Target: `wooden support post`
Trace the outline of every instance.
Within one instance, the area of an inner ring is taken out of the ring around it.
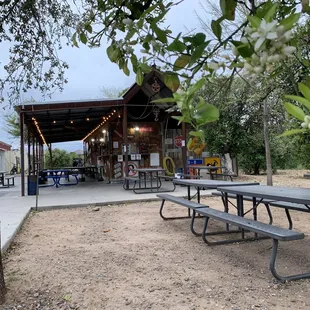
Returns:
[[[28,159],[28,175],[30,174],[31,160],[31,136],[30,132],[31,132],[29,128],[28,127],[27,125],[27,139],[28,153],[27,151]]]
[[[33,175],[35,171],[35,145],[36,141],[35,143],[36,139],[34,134],[33,132],[32,141],[32,167],[31,171]]]
[[[25,145],[24,140],[24,115],[22,111],[20,114],[20,145],[21,163],[21,196],[25,196],[25,166],[24,149]]]
[[[127,105],[124,105],[123,110],[123,142],[125,150],[124,154],[125,158],[125,176],[128,176],[128,137],[127,132],[128,134],[127,123]]]

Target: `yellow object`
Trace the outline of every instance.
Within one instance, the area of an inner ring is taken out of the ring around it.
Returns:
[[[163,166],[165,170],[166,175],[169,176],[174,176],[176,171],[175,168],[175,164],[172,158],[168,156],[166,156],[163,160]],[[172,167],[172,171],[169,171],[167,164],[169,160]]]
[[[193,151],[196,155],[200,155],[203,151],[206,145],[206,143],[202,142],[202,140],[198,137],[193,137],[192,139],[191,137],[191,142],[189,143],[188,148],[189,151]]]
[[[220,157],[206,157],[204,161],[205,165],[208,166],[221,166],[221,161]],[[216,173],[221,173],[221,168],[220,168],[216,170]],[[215,170],[211,171],[215,173]]]

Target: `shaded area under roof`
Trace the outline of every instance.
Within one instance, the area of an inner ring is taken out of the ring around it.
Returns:
[[[35,128],[34,119],[38,122],[39,127],[47,143],[65,142],[72,141],[81,140],[102,122],[104,117],[111,115],[110,120],[117,119],[122,112],[123,105],[131,105],[136,106],[134,101],[141,91],[151,100],[160,98],[171,97],[172,93],[163,82],[160,73],[153,71],[145,76],[143,85],[139,86],[135,83],[123,94],[124,98],[108,99],[75,100],[46,102],[28,102],[17,106],[18,112],[24,114],[26,125],[34,131],[39,137],[39,131]],[[170,104],[159,104],[162,109],[172,105]],[[154,91],[154,86],[158,87],[158,91]],[[113,116],[111,114],[115,110]]]

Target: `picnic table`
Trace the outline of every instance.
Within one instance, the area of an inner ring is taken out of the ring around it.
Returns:
[[[159,167],[157,168],[138,168],[131,170],[138,173],[138,177],[124,177],[124,183],[123,187],[127,190],[129,189],[133,190],[136,194],[145,193],[161,192],[174,191],[175,187],[171,190],[161,189],[162,183],[161,179],[165,179],[167,177],[159,174],[165,172],[164,168]],[[130,182],[133,183],[133,187],[131,189],[129,185]]]
[[[60,183],[61,178],[62,179],[66,179],[69,180],[69,170],[67,169],[52,169],[50,170],[44,170],[45,174],[46,172],[47,174],[45,177],[45,178],[54,180],[53,181],[53,184],[40,185],[39,187],[47,187],[54,186],[57,188],[64,185],[66,186],[71,185],[77,185],[78,183],[78,174],[73,174],[71,175],[75,177],[75,182],[71,183]]]
[[[190,165],[186,167],[190,169],[197,169],[199,178],[201,175],[201,170],[207,170],[207,172],[210,176],[211,181],[212,180],[217,179],[218,176],[221,176],[225,178],[230,178],[231,182],[232,180],[232,175],[231,175],[227,173],[223,173],[223,171],[220,173],[218,173],[218,169],[226,169],[226,167],[224,166],[220,166],[202,165]]]

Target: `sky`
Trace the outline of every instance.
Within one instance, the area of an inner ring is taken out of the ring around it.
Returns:
[[[134,83],[135,79],[135,75],[131,73],[129,77],[119,70],[118,66],[110,61],[106,54],[106,45],[104,41],[100,48],[92,49],[82,45],[78,48],[64,47],[59,54],[60,58],[69,64],[69,68],[66,73],[69,82],[65,86],[64,92],[55,92],[50,100],[48,97],[45,101],[75,100],[103,98],[102,87],[111,88],[124,89]],[[185,0],[173,8],[167,15],[167,21],[173,33],[186,32],[186,30],[194,30],[198,31],[201,28],[195,12],[201,13],[201,3],[204,4],[204,0]],[[0,141],[12,144],[14,148],[19,146],[19,141],[10,137],[6,132],[4,127],[3,115],[11,112],[13,110],[4,110],[0,107]],[[1,42],[0,47],[0,74],[3,74],[3,67],[8,59],[8,55],[9,44]],[[57,147],[72,151],[82,149],[82,142],[69,142],[58,144],[53,144],[53,148]],[[43,101],[41,94],[37,91],[32,91],[25,94],[22,100],[26,100],[32,97],[37,101]]]

